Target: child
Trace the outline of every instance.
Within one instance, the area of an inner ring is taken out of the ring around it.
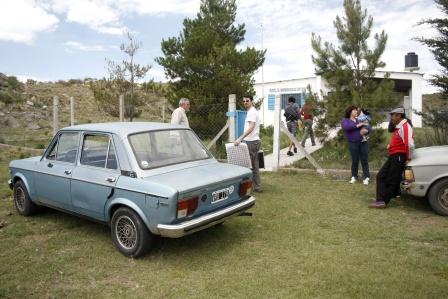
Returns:
[[[357,118],[359,122],[363,122],[367,123],[367,124],[361,127],[360,134],[362,135],[362,139],[361,142],[366,142],[369,138],[370,124],[369,124],[371,120],[370,112],[366,109],[362,108],[364,109],[361,109],[360,113]]]

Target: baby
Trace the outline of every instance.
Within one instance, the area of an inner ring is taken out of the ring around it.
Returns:
[[[369,134],[370,124],[369,124],[371,120],[370,112],[366,109],[362,108],[364,109],[361,109],[360,113],[357,118],[359,122],[362,122],[367,123],[361,127],[360,134],[362,135],[362,139],[361,142],[366,142],[369,138]]]

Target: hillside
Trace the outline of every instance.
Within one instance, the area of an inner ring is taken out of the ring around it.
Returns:
[[[0,100],[0,125],[1,129],[0,134],[0,143],[6,143],[20,146],[41,148],[45,146],[51,138],[53,133],[53,97],[58,95],[59,101],[59,127],[70,126],[70,102],[69,98],[73,97],[75,101],[75,111],[74,116],[76,124],[96,122],[118,121],[118,119],[112,117],[99,109],[94,99],[93,94],[88,85],[79,80],[72,80],[76,82],[67,82],[61,81],[54,83],[31,82],[24,84],[20,87],[20,93],[16,92],[21,97],[16,96],[13,103],[6,103]],[[166,104],[166,99],[151,93],[146,96],[145,104],[142,108],[142,114],[134,121],[162,121],[162,109]],[[2,84],[0,86],[2,92],[6,92],[8,88],[3,76]],[[165,115],[169,115],[170,111],[166,108]],[[9,89],[9,93],[13,92]]]

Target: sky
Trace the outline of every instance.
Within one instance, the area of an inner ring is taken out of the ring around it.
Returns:
[[[167,81],[163,68],[153,60],[161,55],[161,40],[173,37],[178,37],[183,27],[182,23],[185,18],[194,18],[199,10],[200,0],[0,0],[0,72],[17,77],[22,80],[55,81],[59,80],[107,77],[107,59],[119,62],[127,57],[120,49],[120,44],[126,41],[125,32],[130,32],[142,45],[136,55],[136,63],[153,66],[144,80]],[[253,75],[257,83],[315,76],[312,62],[311,35],[315,33],[327,41],[337,45],[336,33],[333,23],[337,15],[344,17],[343,0],[237,0],[237,24],[245,23],[246,32],[245,39],[237,48],[254,47],[267,50],[265,64]],[[444,16],[433,0],[362,0],[362,6],[374,20],[370,42],[373,46],[373,35],[384,30],[388,35],[388,43],[382,59],[386,64],[385,71],[404,71],[404,57],[409,51],[418,54],[420,70],[426,79],[441,71],[440,67],[426,47],[412,39],[416,36],[436,36],[435,30],[425,25],[416,25],[421,19]],[[423,93],[431,93],[437,90],[426,83],[423,87]]]

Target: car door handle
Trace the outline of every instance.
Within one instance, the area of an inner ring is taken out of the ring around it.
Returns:
[[[114,177],[110,177],[106,178],[106,181],[111,182],[111,183],[116,181],[116,178]]]
[[[63,172],[67,175],[69,175],[73,172],[70,170],[66,170]]]

